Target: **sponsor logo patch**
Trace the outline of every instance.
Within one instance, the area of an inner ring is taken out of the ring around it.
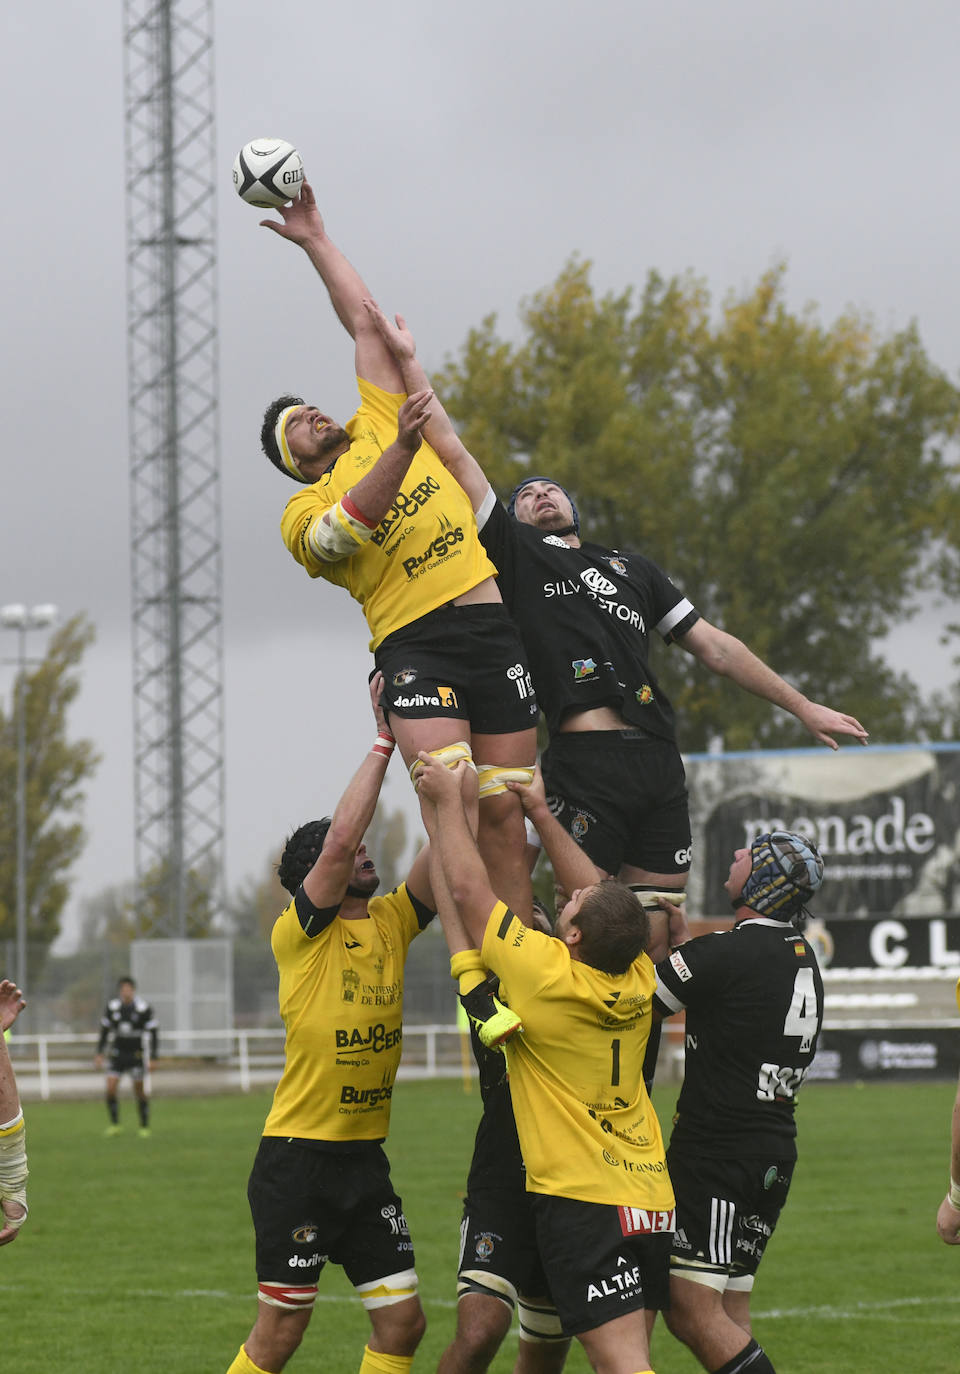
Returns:
[[[408,579],[419,577],[425,568],[448,557],[464,539],[463,526],[458,526],[445,530],[430,543],[424,552],[403,560],[402,566]]]
[[[653,690],[649,684],[644,684],[635,691],[635,697],[639,705],[646,705],[652,702],[654,698]]]
[[[669,962],[674,969],[681,980],[685,982],[692,978],[692,972],[686,964],[680,951],[676,950],[669,956]]]
[[[666,1232],[671,1233],[675,1231],[676,1214],[674,1209],[667,1211],[653,1211],[630,1206],[619,1206],[618,1213],[623,1236],[653,1234]]]
[[[592,591],[603,596],[610,597],[617,593],[617,585],[608,580],[598,569],[590,567],[582,571],[580,575],[581,581]]]
[[[573,659],[572,664],[575,680],[582,680],[595,674],[597,670],[597,663],[591,658],[574,660]]]

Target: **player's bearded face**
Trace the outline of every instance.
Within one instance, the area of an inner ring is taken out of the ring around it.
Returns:
[[[286,433],[291,452],[297,461],[311,461],[325,457],[349,443],[349,437],[344,428],[314,406],[303,406],[298,412],[292,415],[286,424]]]
[[[373,862],[368,856],[364,846],[361,846],[356,855],[353,872],[347,891],[352,895],[367,897],[372,895],[378,887],[380,881]]]

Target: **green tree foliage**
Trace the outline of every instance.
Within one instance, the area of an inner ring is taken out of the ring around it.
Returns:
[[[494,316],[470,333],[458,356],[436,375],[437,388],[469,447],[502,495],[527,473],[549,473],[576,494],[586,539],[646,554],[663,567],[707,619],[740,636],[770,665],[814,699],[859,716],[876,741],[904,740],[920,728],[937,735],[941,716],[923,705],[923,658],[909,676],[889,669],[877,642],[930,594],[955,595],[960,584],[958,487],[952,451],[960,425],[960,392],[927,357],[914,325],[883,339],[869,319],[848,313],[826,329],[811,309],[793,314],[785,303],[785,267],[766,272],[753,289],[713,310],[707,287],[693,275],[666,279],[651,271],[642,291],[595,296],[588,263],[574,260],[522,309],[523,338],[516,345],[499,338]],[[810,743],[793,719],[709,674],[681,651],[655,651],[654,666],[679,712],[681,745],[693,752],[720,735],[728,749]]]
[[[39,972],[39,952],[46,950],[59,933],[61,913],[69,894],[69,870],[82,850],[86,836],[79,816],[84,800],[83,786],[100,760],[92,742],[68,738],[68,711],[80,688],[79,666],[84,652],[94,637],[93,627],[82,615],[71,618],[51,636],[45,657],[19,677],[9,704],[0,707],[0,942],[14,940],[16,927],[17,741],[17,701],[21,685],[24,692],[26,751],[26,909],[32,972]]]

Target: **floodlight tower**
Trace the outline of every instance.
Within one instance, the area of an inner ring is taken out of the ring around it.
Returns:
[[[180,938],[190,934],[189,895],[197,880],[211,887],[215,912],[223,908],[223,689],[221,539],[220,524],[215,164],[212,0],[124,0],[129,417],[135,781],[135,843],[139,914],[148,934]]]

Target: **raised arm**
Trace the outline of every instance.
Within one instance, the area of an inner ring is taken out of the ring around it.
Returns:
[[[676,641],[713,673],[730,679],[746,690],[793,714],[815,739],[835,750],[839,747],[833,736],[837,734],[853,736],[863,744],[867,744],[868,732],[856,718],[811,701],[802,693],[791,686],[752,652],[741,640],[701,619]]]
[[[422,766],[416,780],[424,820],[432,847],[437,853],[451,902],[440,901],[438,914],[451,954],[480,948],[489,916],[498,900],[491,886],[485,865],[477,847],[464,805],[462,783],[466,767],[462,762],[452,770],[432,755],[421,750],[419,756]]]
[[[311,185],[304,179],[299,197],[289,205],[278,208],[283,221],[263,220],[261,225],[302,248],[325,284],[335,313],[356,344],[356,375],[385,390],[396,394],[404,389],[398,367],[378,330],[363,307],[363,302],[371,293],[358,272],[328,236]]]
[[[377,672],[371,680],[369,691],[378,733],[373,745],[348,785],[334,811],[321,853],[303,882],[304,891],[313,905],[321,909],[333,906],[342,899],[353,872],[357,851],[372,820],[394,744],[379,703],[383,688],[383,675]]]
[[[442,404],[434,397],[430,411],[430,417],[423,431],[426,440],[438,455],[443,463],[467,494],[475,512],[479,508],[491,487],[480,465],[464,445]],[[409,394],[429,388],[429,380],[416,354],[415,341],[403,317],[397,314],[395,325],[390,322],[374,301],[368,299],[364,302],[367,313],[400,370],[405,391]]]
[[[589,857],[551,813],[547,804],[541,771],[538,765],[530,783],[507,782],[506,786],[517,794],[525,811],[539,834],[545,851],[552,865],[557,884],[567,895],[601,881],[606,875],[596,867]]]

